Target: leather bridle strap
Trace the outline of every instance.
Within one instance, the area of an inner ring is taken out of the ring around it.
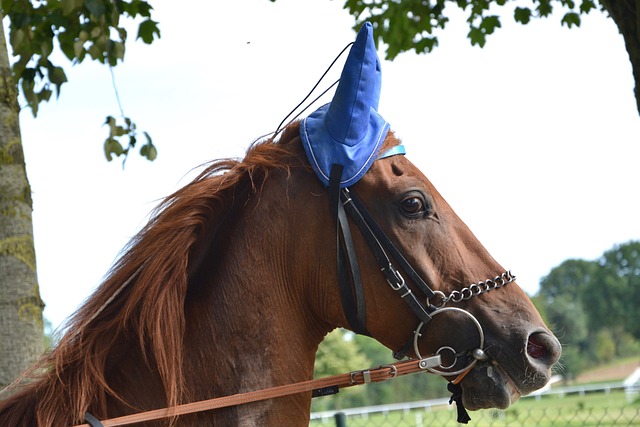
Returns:
[[[366,208],[353,189],[345,188],[343,197],[344,202],[348,207],[350,213],[363,233],[371,236],[371,238],[376,240],[377,245],[382,247],[388,251],[413,282],[427,298],[433,298],[435,294],[418,273],[414,269],[381,228]]]
[[[353,372],[311,380],[254,391],[205,400],[181,405],[98,421],[105,427],[120,426],[189,414],[199,412],[244,404],[306,392],[311,392],[316,395],[330,394],[325,391],[331,389],[335,390],[370,383],[387,381],[392,378],[419,372],[424,372],[426,368],[440,363],[439,357],[424,359],[412,359],[390,365],[381,366],[377,368]],[[84,423],[73,427],[91,427],[91,424]]]
[[[431,315],[437,308],[433,306],[423,304],[407,285],[404,279],[387,254],[387,250],[412,281],[417,286],[427,299],[432,298],[435,294],[413,268],[376,222],[366,209],[353,190],[346,188],[341,190],[341,198],[349,214],[359,229],[392,289],[398,292],[421,322],[427,323],[432,319]]]
[[[347,216],[340,195],[340,180],[343,168],[341,165],[333,164],[331,171],[328,192],[332,213],[337,222],[337,264],[338,282],[342,307],[346,320],[353,332],[364,335],[371,336],[366,327],[366,306],[364,296],[364,287],[361,279],[360,270]]]
[[[342,165],[334,164],[331,169],[328,191],[332,213],[337,223],[337,273],[341,302],[348,325],[356,333],[371,336],[366,327],[366,306],[364,296],[364,289],[346,211],[357,225],[391,288],[396,291],[416,315],[421,322],[428,323],[431,319],[431,315],[437,308],[421,302],[407,285],[404,279],[387,254],[387,250],[415,285],[417,286],[427,299],[433,298],[435,294],[408,262],[375,221],[355,194],[347,188],[340,188],[340,179],[343,169]]]

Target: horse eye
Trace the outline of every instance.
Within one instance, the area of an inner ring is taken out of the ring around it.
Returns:
[[[402,210],[407,214],[414,215],[426,211],[425,202],[421,198],[414,196],[402,200],[401,205]]]

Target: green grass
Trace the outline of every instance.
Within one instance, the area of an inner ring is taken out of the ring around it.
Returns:
[[[640,400],[636,394],[635,402],[629,403],[624,391],[613,391],[609,394],[601,393],[589,393],[583,396],[573,395],[562,397],[553,395],[545,396],[538,400],[534,398],[523,399],[505,411],[493,410],[484,410],[470,413],[472,419],[467,426],[490,427],[521,426],[532,427],[575,427],[640,426]],[[346,427],[457,427],[456,414],[454,407],[443,407],[430,410],[397,411],[386,414],[371,414],[367,417],[361,416],[347,417]],[[315,420],[309,424],[314,427],[325,426],[335,426],[335,421],[331,419],[324,421]]]

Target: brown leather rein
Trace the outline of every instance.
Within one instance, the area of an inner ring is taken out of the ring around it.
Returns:
[[[428,369],[440,365],[441,361],[439,355],[422,359],[412,359],[370,369],[357,371],[316,379],[254,391],[215,398],[159,409],[113,418],[98,421],[95,417],[89,415],[84,421],[90,421],[73,427],[102,427],[122,426],[136,423],[173,417],[199,412],[244,404],[311,391],[314,397],[337,393],[338,389],[370,383],[383,382],[396,377],[422,372],[428,372]]]

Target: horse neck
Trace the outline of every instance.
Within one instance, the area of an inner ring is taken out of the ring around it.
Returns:
[[[195,291],[188,296],[186,312],[185,365],[186,382],[191,388],[196,399],[244,392],[311,379],[317,346],[330,327],[317,320],[309,306],[305,280],[296,273],[306,269],[297,259],[302,251],[299,240],[291,230],[291,224],[284,206],[269,202],[264,192],[260,201],[235,215],[231,225],[217,239],[222,250],[210,250],[198,277],[202,278]],[[244,405],[233,410],[224,423],[250,425],[253,419],[257,425],[295,425],[294,417],[300,417],[300,425],[308,424],[310,395],[303,394],[254,405]]]

